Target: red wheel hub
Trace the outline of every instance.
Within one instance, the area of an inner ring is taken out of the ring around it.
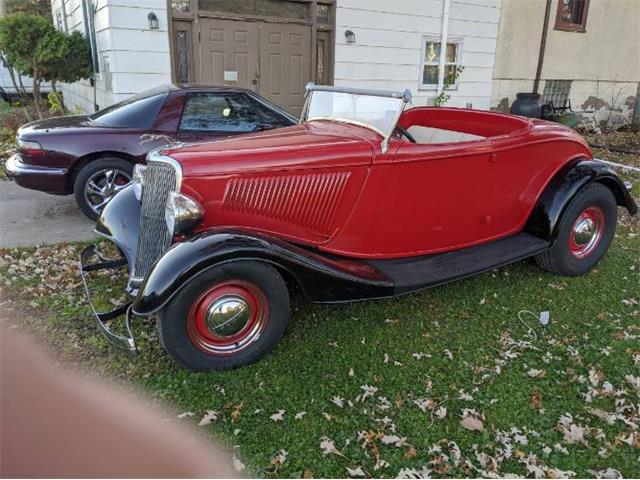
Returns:
[[[577,218],[571,228],[568,241],[570,253],[577,259],[582,259],[590,255],[596,248],[603,236],[605,228],[605,216],[603,211],[598,207],[592,206],[584,210]]]
[[[238,280],[231,280],[226,282],[216,284],[205,291],[195,300],[190,309],[187,320],[187,332],[190,339],[195,346],[206,353],[214,355],[232,354],[244,349],[259,338],[268,323],[268,302],[262,290],[250,283]]]

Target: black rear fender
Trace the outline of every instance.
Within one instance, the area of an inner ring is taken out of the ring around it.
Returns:
[[[631,215],[638,213],[638,207],[622,182],[610,168],[601,162],[590,160],[576,160],[568,164],[559,171],[548,184],[539,199],[525,227],[525,232],[538,236],[552,243],[556,240],[558,224],[569,202],[581,189],[593,182],[598,182],[608,187],[614,195],[619,206],[626,207]]]

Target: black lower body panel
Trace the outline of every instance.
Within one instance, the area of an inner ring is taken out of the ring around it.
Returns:
[[[369,260],[368,263],[395,283],[395,294],[400,295],[446,283],[474,275],[527,258],[546,250],[549,246],[547,241],[533,235],[525,233],[520,233],[513,236],[480,245],[449,252],[418,257],[387,260]]]

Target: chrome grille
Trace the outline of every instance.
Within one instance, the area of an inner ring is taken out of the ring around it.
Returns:
[[[167,228],[165,220],[165,205],[170,192],[177,190],[177,174],[175,168],[169,163],[150,161],[144,173],[144,183],[141,202],[140,227],[136,260],[132,279],[140,281],[146,276],[152,266],[169,247],[171,243],[172,235]]]

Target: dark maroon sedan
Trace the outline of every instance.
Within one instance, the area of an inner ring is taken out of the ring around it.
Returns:
[[[221,137],[293,125],[298,122],[295,117],[248,90],[223,87],[180,87],[169,85],[146,91],[91,115],[80,115],[52,118],[30,123],[19,129],[16,140],[17,153],[6,162],[7,175],[24,187],[56,194],[74,194],[79,206],[88,217],[96,219],[103,208],[114,195],[130,182],[134,164],[144,162],[149,151],[161,145],[177,141],[182,142],[206,141]]]

